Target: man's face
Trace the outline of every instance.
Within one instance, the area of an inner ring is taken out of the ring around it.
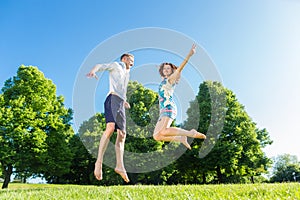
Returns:
[[[126,56],[126,58],[125,56],[123,60],[125,61],[123,61],[126,65],[128,69],[134,65],[134,57],[130,56]]]

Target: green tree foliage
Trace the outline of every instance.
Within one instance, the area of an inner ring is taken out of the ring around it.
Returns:
[[[139,153],[145,153],[157,150],[157,148],[161,148],[161,144],[157,143],[152,137],[154,128],[158,118],[159,113],[158,108],[158,95],[151,90],[144,87],[143,85],[136,82],[129,82],[128,89],[127,97],[131,107],[126,113],[127,117],[127,144],[125,147],[127,151]]]
[[[297,156],[295,156],[288,154],[283,154],[285,155],[280,155],[278,156],[273,159],[274,163],[273,170],[273,174],[270,180],[272,182],[288,182],[299,181],[300,179],[300,163],[297,158]]]
[[[262,148],[272,143],[265,129],[261,130],[257,129],[255,124],[247,114],[243,107],[238,101],[232,91],[225,88],[219,83],[207,81],[200,85],[198,94],[195,101],[190,104],[193,109],[188,109],[188,118],[185,123],[185,127],[189,127],[198,125],[198,131],[206,133],[208,137],[203,145],[201,140],[193,140],[193,151],[187,152],[186,161],[192,164],[194,170],[187,170],[190,174],[194,172],[193,177],[201,176],[201,181],[206,183],[208,177],[212,183],[215,181],[219,183],[243,182],[245,176],[253,179],[253,176],[259,175],[265,171],[270,164],[270,160],[262,153]],[[197,102],[199,106],[200,114],[199,122],[195,121],[195,109]],[[204,158],[198,158],[202,151],[212,148]],[[223,129],[217,135],[211,130],[216,130],[223,125]],[[225,103],[220,102],[224,96],[226,99]],[[211,180],[211,177],[215,177],[215,180]]]
[[[155,123],[158,117],[158,97],[157,93],[156,93],[151,90],[146,88],[141,84],[135,81],[136,82],[129,82],[127,95],[128,101],[131,105],[131,109],[129,109],[129,117],[133,122],[129,121],[132,123],[128,125],[130,126],[135,125],[137,126],[144,127],[148,125],[152,125],[152,126],[148,126],[148,131],[153,131],[153,124],[155,125]]]
[[[203,133],[207,135],[207,139],[205,141],[196,139],[192,141],[192,150],[187,152],[178,160],[177,164],[180,172],[185,172],[185,175],[182,175],[180,181],[182,183],[200,183],[200,182],[204,183],[211,182],[214,176],[214,172],[217,168],[211,164],[215,162],[212,156],[208,157],[207,153],[209,153],[214,149],[212,149],[217,143],[219,137],[218,133],[222,131],[224,122],[224,118],[226,109],[225,102],[225,93],[223,88],[220,83],[210,82],[205,82],[199,86],[199,92],[195,100],[190,103],[190,107],[187,111],[188,117],[183,125],[185,129],[190,129],[194,128]],[[188,168],[184,166],[184,163],[189,163]]]
[[[0,154],[0,160],[5,177],[5,181],[2,187],[7,188],[10,178],[14,168],[16,173],[22,173],[28,176],[34,174],[44,174],[46,179],[51,180],[57,180],[57,178],[68,171],[72,155],[68,147],[68,142],[69,138],[73,133],[70,123],[72,116],[72,110],[65,108],[63,102],[64,100],[62,96],[56,97],[56,88],[52,81],[44,77],[43,73],[39,71],[37,67],[21,65],[19,68],[16,76],[7,80],[4,85],[0,99],[0,141],[1,145]]]
[[[74,134],[76,135],[73,135],[69,142],[69,144],[72,154],[73,154],[72,158],[72,164],[71,164],[69,172],[67,174],[63,175],[62,180],[67,183],[72,184],[78,184],[85,185],[92,184],[95,179],[93,177],[94,164],[96,160],[87,150],[85,146],[83,144],[78,134]]]

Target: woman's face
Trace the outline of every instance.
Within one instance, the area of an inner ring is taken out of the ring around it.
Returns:
[[[166,64],[165,64],[163,68],[163,73],[164,77],[166,77],[170,76],[173,72],[173,71],[170,65]]]

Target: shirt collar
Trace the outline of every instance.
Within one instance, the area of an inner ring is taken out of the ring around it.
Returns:
[[[125,69],[126,69],[126,64],[123,62],[119,62],[120,65]]]

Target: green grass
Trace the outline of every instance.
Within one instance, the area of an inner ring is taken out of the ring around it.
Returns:
[[[139,200],[146,199],[163,200],[170,199],[174,200],[178,199],[207,199],[216,200],[220,199],[227,200],[241,200],[245,199],[252,200],[261,200],[265,199],[276,200],[282,199],[283,200],[300,200],[300,183],[268,184],[245,184],[223,185],[184,185],[162,186],[147,186],[143,185],[129,186],[90,186],[68,185],[33,184],[18,184],[14,183],[9,185],[9,188],[0,191],[0,199],[27,199],[33,200],[46,199],[59,199],[63,200],[68,199],[80,199],[84,200],[91,199],[111,199],[115,200],[122,199],[130,199]]]

